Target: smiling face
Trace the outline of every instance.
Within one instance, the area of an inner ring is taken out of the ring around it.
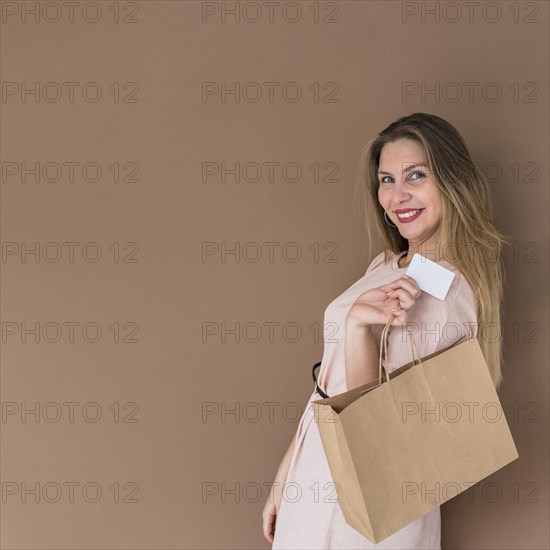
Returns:
[[[396,225],[401,235],[409,241],[409,246],[417,246],[421,243],[432,245],[437,241],[442,213],[441,193],[428,168],[427,158],[423,145],[411,139],[400,138],[383,146],[380,156],[378,178],[378,200],[386,212],[390,223]]]

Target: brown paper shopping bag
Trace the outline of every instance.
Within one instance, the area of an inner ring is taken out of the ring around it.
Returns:
[[[387,355],[387,335],[392,317],[382,331],[379,362],[379,380],[335,396],[311,402],[343,514],[347,522],[371,541],[377,543],[511,462],[519,456],[493,383],[477,339],[462,340],[444,350],[413,361],[396,370],[382,383],[382,350]],[[412,333],[408,331],[414,358],[418,356]]]

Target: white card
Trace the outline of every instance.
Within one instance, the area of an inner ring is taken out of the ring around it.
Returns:
[[[410,264],[406,270],[405,274],[413,278],[416,282],[420,289],[441,300],[444,300],[455,276],[454,272],[449,270],[419,254],[415,253]]]

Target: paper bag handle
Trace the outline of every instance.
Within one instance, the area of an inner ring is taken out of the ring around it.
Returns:
[[[379,381],[376,387],[382,384],[382,352],[384,349],[384,356],[387,361],[387,336],[391,324],[397,316],[391,315],[384,327],[382,331],[380,346],[379,363]],[[405,325],[411,346],[413,360],[413,364],[416,364],[416,361],[421,364],[421,359],[417,349],[413,334],[410,330],[408,325]],[[389,373],[385,371],[386,382],[389,382]],[[361,393],[368,391],[374,388],[367,388],[369,389],[362,390]],[[419,359],[415,359],[415,351],[416,353],[416,357]]]
[[[387,353],[387,337],[391,324],[397,316],[391,315],[384,328],[382,332],[380,349],[379,362],[379,384],[383,383],[382,382],[382,342],[384,346],[384,357],[387,361],[388,356]],[[413,360],[413,364],[416,364],[416,361],[421,364],[421,359],[414,338],[413,334],[410,330],[408,325],[406,324],[407,333],[411,346]],[[386,372],[386,381],[389,381],[389,373]],[[415,352],[417,358],[419,358],[415,360]]]

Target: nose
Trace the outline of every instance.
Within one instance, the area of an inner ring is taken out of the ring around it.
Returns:
[[[392,187],[391,203],[395,207],[399,207],[399,205],[405,201],[410,200],[411,196],[410,192],[407,191],[403,182],[398,182],[396,181]]]

